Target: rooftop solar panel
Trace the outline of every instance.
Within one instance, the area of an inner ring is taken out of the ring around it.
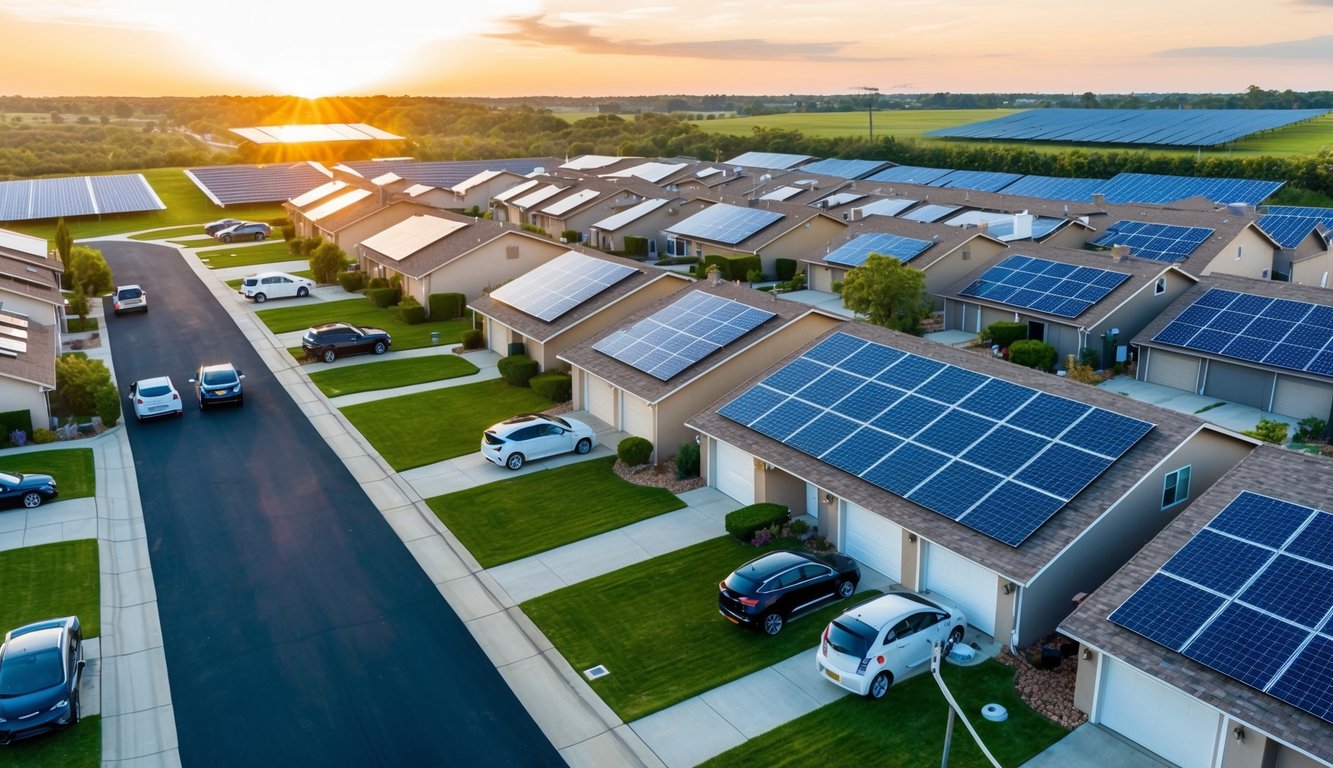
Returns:
[[[417,183],[447,189],[467,180],[484,171],[506,171],[525,176],[541,168],[546,168],[552,162],[550,158],[509,158],[505,159],[466,161],[418,161],[410,159],[386,160],[344,161],[341,165],[350,168],[366,178],[373,178],[387,172],[393,172],[404,179]]]
[[[1149,432],[1154,425],[841,333],[836,332],[719,409],[719,414],[1016,548]]]
[[[215,166],[187,169],[185,173],[214,203],[222,206],[261,202],[277,202],[290,200],[329,181],[329,174],[308,163],[260,166],[250,165]]]
[[[763,195],[758,199],[763,200],[785,201],[805,191],[805,188],[794,186],[782,186]]]
[[[519,208],[529,208],[539,204],[564,191],[568,187],[563,187],[553,184],[549,184],[536,189],[520,197],[510,200],[509,204]]]
[[[686,167],[687,163],[669,163],[647,162],[624,170],[602,175],[608,178],[624,178],[635,177],[656,183]]]
[[[1315,216],[1296,216],[1267,214],[1259,218],[1257,222],[1258,227],[1280,244],[1284,248],[1295,249],[1313,232],[1322,232],[1333,226],[1333,215],[1328,220]]]
[[[926,185],[954,171],[951,169],[934,168],[910,166],[895,166],[876,173],[867,178],[868,181],[877,182],[890,182]]]
[[[1333,638],[1328,619],[1333,610],[1333,564],[1326,559],[1310,559],[1305,531],[1333,531],[1333,516],[1328,512],[1243,490],[1109,617],[1111,621],[1257,689],[1333,723],[1333,677],[1329,676]]]
[[[991,120],[929,131],[925,134],[944,137],[1091,143],[1142,144],[1176,146],[1213,146],[1234,141],[1257,132],[1279,128],[1326,114],[1329,110],[1265,110],[1065,109],[1058,108],[1028,110]]]
[[[839,192],[811,203],[812,206],[825,209],[840,207],[864,198],[865,195],[853,192]]]
[[[667,381],[685,369],[752,330],[770,318],[775,317],[774,313],[696,290],[629,328],[615,332],[593,345],[595,349],[660,380]]]
[[[999,191],[1021,178],[1021,174],[998,172],[976,171],[953,171],[930,182],[929,186],[945,188],[957,188],[991,192]]]
[[[491,297],[525,313],[549,323],[591,298],[613,286],[636,272],[634,267],[570,251],[492,291]]]
[[[879,215],[888,216],[894,216],[921,201],[897,198],[896,199],[882,199],[873,201],[857,208],[863,216]]]
[[[988,270],[960,294],[1011,306],[1027,308],[1041,313],[1070,318],[1077,317],[1109,294],[1131,276],[1126,273],[1071,265],[1054,261],[1014,254]]]
[[[1110,203],[1132,203],[1165,204],[1194,197],[1201,197],[1219,204],[1239,203],[1257,205],[1281,188],[1285,182],[1205,177],[1192,177],[1131,173],[1121,173],[1106,182],[1098,192]]]
[[[871,233],[858,236],[840,246],[825,257],[826,262],[854,267],[863,264],[872,252],[893,257],[904,263],[909,261],[933,245],[932,241],[909,238],[887,233]]]
[[[1107,227],[1106,232],[1091,242],[1093,246],[1108,247],[1119,245],[1129,246],[1131,256],[1162,261],[1181,261],[1188,257],[1213,234],[1214,230],[1200,227],[1189,227],[1125,220],[1121,220]]]
[[[748,208],[717,202],[664,231],[671,234],[733,245],[747,239],[766,227],[782,219],[783,214],[758,208]]]
[[[593,189],[585,189],[578,191],[543,208],[541,212],[554,216],[564,215],[584,204],[597,198],[602,193]]]
[[[752,151],[741,154],[726,161],[726,165],[779,170],[784,170],[792,168],[812,158],[807,155]]]
[[[593,227],[609,232],[619,229],[639,219],[669,203],[669,200],[649,198],[625,210],[612,215],[593,224]]]
[[[885,161],[831,158],[813,162],[802,166],[800,170],[804,172],[849,179],[859,179],[872,173],[885,165]]]
[[[929,223],[937,221],[961,209],[961,206],[934,204],[926,204],[898,216],[902,219]]]
[[[1000,190],[1002,194],[1054,200],[1065,200],[1073,202],[1091,202],[1093,194],[1099,192],[1107,181],[1103,179],[1071,178],[1028,175],[1017,180]]]

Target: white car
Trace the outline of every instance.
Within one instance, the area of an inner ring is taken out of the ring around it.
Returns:
[[[586,454],[597,444],[596,434],[589,426],[577,420],[539,414],[522,414],[486,429],[481,442],[481,452],[486,459],[500,466],[515,470],[521,468],[527,461],[570,452]]]
[[[116,287],[113,297],[113,310],[115,315],[119,315],[124,312],[135,311],[147,312],[148,308],[147,295],[139,285],[126,285]]]
[[[136,418],[141,421],[145,419],[163,416],[180,416],[183,412],[183,405],[179,394],[168,376],[145,378],[130,384],[130,396]]]
[[[947,655],[955,644],[962,641],[967,622],[959,609],[912,593],[896,592],[880,596],[847,610],[826,627],[816,657],[817,670],[822,677],[854,693],[874,699],[882,698],[894,682],[912,669],[930,661],[936,644],[942,644],[942,655]]]
[[[262,303],[271,298],[296,297],[307,297],[315,286],[315,281],[282,272],[263,272],[243,278],[239,294],[258,303]]]

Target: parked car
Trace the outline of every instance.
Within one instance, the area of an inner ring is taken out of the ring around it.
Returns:
[[[245,376],[229,362],[219,364],[201,365],[195,376],[188,380],[194,385],[200,411],[210,406],[231,403],[242,406],[244,401],[242,380]]]
[[[845,612],[826,627],[816,657],[817,671],[826,679],[854,693],[878,700],[885,695],[895,680],[913,668],[930,661],[936,644],[942,644],[942,654],[947,655],[955,644],[962,641],[966,624],[965,616],[958,608],[911,593],[896,592],[874,598]]]
[[[130,384],[130,397],[135,415],[138,420],[163,416],[180,416],[183,412],[183,404],[175,387],[170,378],[165,376],[142,379]]]
[[[859,567],[855,561],[841,554],[822,555],[786,550],[767,553],[740,566],[719,584],[719,612],[733,623],[760,630],[771,636],[779,633],[789,618],[805,610],[821,605],[830,600],[851,597],[860,581]]]
[[[74,616],[26,625],[8,632],[0,649],[0,744],[7,744],[77,723],[80,716],[79,686],[85,665],[79,620]]]
[[[321,359],[327,363],[331,363],[339,356],[363,353],[383,354],[392,344],[391,336],[385,330],[369,327],[362,327],[340,322],[316,325],[308,329],[302,338],[302,347],[306,354]]]
[[[235,240],[250,240],[263,241],[272,234],[270,225],[260,222],[243,222],[217,231],[213,236],[225,243],[229,243]]]
[[[113,294],[113,310],[115,315],[119,315],[125,312],[138,311],[148,312],[148,305],[146,292],[138,285],[117,286]]]
[[[258,303],[262,303],[271,298],[298,297],[306,297],[315,288],[315,281],[282,272],[263,272],[243,278],[239,294]]]
[[[58,496],[56,482],[52,475],[32,473],[21,473],[0,471],[0,501],[6,504],[19,503],[28,508],[34,508]]]
[[[225,218],[204,224],[204,232],[208,235],[213,236],[220,231],[245,222],[240,220],[231,218]]]
[[[596,444],[597,438],[591,427],[577,420],[539,414],[521,414],[491,427],[483,432],[480,450],[486,459],[500,466],[516,471],[528,461],[569,452],[586,455]]]

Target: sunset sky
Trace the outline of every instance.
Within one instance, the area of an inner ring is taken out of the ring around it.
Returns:
[[[290,93],[305,96],[372,93],[447,96],[850,93],[856,85],[876,86],[886,93],[977,92],[1240,92],[1253,83],[1266,89],[1321,90],[1333,88],[1333,0],[998,0],[506,0],[461,3],[456,0],[230,0],[206,5],[182,0],[0,0],[0,94],[129,96]]]

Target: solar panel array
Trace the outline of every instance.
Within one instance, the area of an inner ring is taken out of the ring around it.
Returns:
[[[564,215],[578,207],[598,197],[602,193],[594,189],[582,189],[543,208],[541,212],[554,216]]]
[[[1041,199],[1064,200],[1075,202],[1091,202],[1093,194],[1099,192],[1106,183],[1106,179],[1073,178],[1026,175],[1002,189],[1003,194],[1029,197]]]
[[[1333,229],[1333,208],[1290,206],[1268,206],[1266,214],[1259,218],[1257,225],[1284,248],[1295,248],[1313,231],[1327,232]]]
[[[930,223],[937,221],[961,209],[961,206],[937,204],[926,204],[898,216],[903,219]]]
[[[696,290],[627,329],[615,332],[593,345],[594,349],[663,381],[667,381],[688,367],[752,330],[775,315],[771,312]]]
[[[100,214],[161,210],[166,208],[142,174],[119,174],[104,176],[82,176],[0,182],[0,221],[17,221]]]
[[[794,186],[782,186],[763,195],[759,199],[764,200],[785,201],[805,191],[805,188]]]
[[[627,209],[594,223],[593,227],[610,232],[625,226],[671,202],[666,199],[649,198]]]
[[[887,233],[870,233],[858,236],[840,246],[825,257],[826,262],[853,267],[863,264],[871,253],[875,253],[896,258],[901,262],[906,263],[933,245],[932,241],[909,238]]]
[[[779,170],[790,169],[802,163],[812,159],[811,156],[792,154],[752,151],[743,153],[726,161],[726,165]]]
[[[885,165],[885,161],[831,158],[818,161],[802,166],[800,170],[805,173],[812,173],[848,179],[859,179],[872,173]]]
[[[1221,289],[1210,289],[1152,337],[1154,341],[1255,363],[1333,378],[1333,306],[1271,298]]]
[[[1243,490],[1109,617],[1111,621],[1215,670],[1329,722],[1333,722],[1333,513]]]
[[[1120,220],[1107,227],[1106,232],[1091,242],[1093,246],[1111,247],[1117,245],[1124,245],[1130,247],[1130,255],[1142,258],[1172,262],[1184,260],[1212,235],[1214,230],[1200,227],[1190,227],[1124,220]]]
[[[743,207],[717,202],[664,231],[672,234],[702,239],[732,245],[747,239],[766,227],[783,218],[782,214],[764,209]]]
[[[491,297],[527,314],[549,323],[586,301],[632,275],[637,271],[634,267],[570,251],[492,291]]]
[[[373,178],[387,172],[392,172],[411,182],[448,189],[484,171],[506,171],[525,176],[540,168],[548,168],[553,164],[551,158],[515,158],[507,159],[468,161],[439,161],[421,162],[409,159],[370,161],[345,161],[341,165],[348,167],[367,178]]]
[[[1006,305],[1021,307],[1056,316],[1074,318],[1105,297],[1131,276],[1126,273],[1074,265],[1022,255],[1012,255],[984,272],[979,279],[962,291],[960,295],[971,296]]]
[[[819,200],[812,204],[813,206],[828,209],[843,206],[865,197],[866,195],[854,192],[840,192],[828,196]]]
[[[723,416],[997,540],[1017,547],[1153,428],[1152,424],[837,332],[718,410]]]
[[[185,173],[214,203],[221,206],[252,203],[288,201],[329,181],[330,176],[308,162],[276,165],[244,165],[216,166],[187,169]]]
[[[869,177],[867,181],[878,182],[888,182],[926,185],[939,178],[953,172],[952,169],[933,168],[910,166],[895,166],[879,172]]]
[[[948,173],[930,182],[929,186],[945,188],[960,188],[980,191],[997,192],[1007,187],[1022,178],[1022,174],[1000,172],[955,170]]]
[[[1225,178],[1193,177],[1134,173],[1120,173],[1105,183],[1099,191],[1108,203],[1132,203],[1165,204],[1193,197],[1202,197],[1215,203],[1226,204],[1236,203],[1257,205],[1281,188],[1285,182]]]
[[[1252,134],[1315,118],[1330,111],[1325,109],[1299,110],[1255,110],[1065,109],[1055,108],[1030,110],[978,123],[928,131],[926,135],[943,137],[1090,143],[1140,144],[1168,146],[1213,146],[1234,141]]]
[[[894,216],[919,202],[915,200],[897,198],[893,199],[880,199],[859,207],[863,216],[875,215]]]

